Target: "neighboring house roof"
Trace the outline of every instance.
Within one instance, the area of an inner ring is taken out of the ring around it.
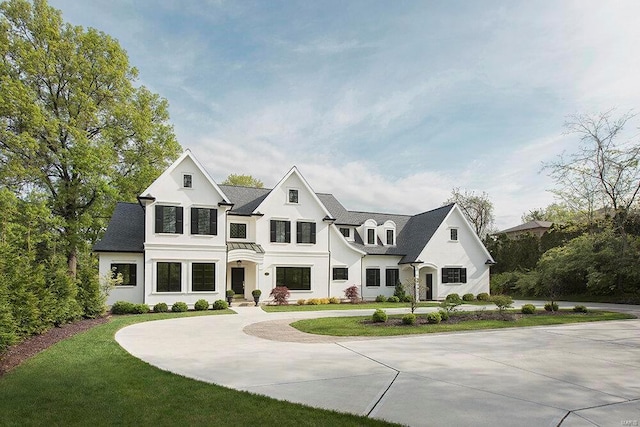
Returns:
[[[525,232],[528,230],[538,229],[542,228],[549,229],[553,223],[548,221],[542,221],[534,220],[511,228],[500,231],[496,234],[510,233],[517,232]]]
[[[142,253],[144,250],[144,222],[145,224],[144,209],[137,203],[131,203],[119,202],[116,206],[113,214],[106,231],[102,239],[94,245],[93,250],[97,252],[137,252]]]

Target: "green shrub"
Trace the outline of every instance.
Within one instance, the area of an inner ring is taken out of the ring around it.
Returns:
[[[220,300],[216,300],[213,304],[213,310],[223,310],[228,308],[228,304],[226,301],[219,299]]]
[[[209,302],[204,299],[199,299],[194,305],[194,309],[197,311],[203,311],[208,310],[209,306]]]
[[[462,299],[460,298],[459,294],[455,293],[451,293],[446,296],[445,301],[450,303],[452,304],[459,305],[463,303]]]
[[[394,296],[398,297],[399,301],[404,301],[404,300],[407,295],[404,286],[399,282],[395,285]]]
[[[412,313],[407,313],[409,314],[405,314],[402,318],[402,323],[406,325],[415,325],[416,323],[416,315]]]
[[[387,300],[387,302],[394,303],[399,303],[400,301],[400,299],[396,296],[395,295],[390,297]]]
[[[413,301],[413,297],[412,296],[407,294],[407,296],[406,294],[402,300],[403,302],[407,303],[411,303]]]
[[[576,305],[573,309],[574,312],[579,313],[587,313],[588,311],[587,307],[583,305]]]
[[[333,297],[329,298],[329,303],[332,304],[340,304],[341,301],[340,300],[338,297]]]
[[[554,312],[558,311],[559,309],[558,304],[554,302],[547,302],[549,303],[545,303],[544,307],[545,311]]]
[[[372,321],[376,323],[383,323],[387,321],[388,317],[387,313],[384,311],[380,309],[376,309],[372,316]]]
[[[475,300],[475,296],[473,294],[469,293],[465,294],[464,294],[462,298],[464,302],[465,301],[473,301]]]
[[[427,323],[432,324],[437,324],[441,322],[442,318],[440,313],[438,312],[430,312],[432,313],[428,313],[426,317],[427,321]]]
[[[297,301],[297,305],[304,305],[306,304],[306,300],[304,299],[298,299]]]
[[[439,310],[438,313],[440,314],[441,318],[442,321],[446,321],[449,320],[450,316],[450,312],[445,310]]]
[[[479,293],[476,297],[477,300],[480,301],[490,301],[490,295],[487,293]]]
[[[254,298],[258,297],[258,299],[261,295],[261,290],[259,289],[255,289],[252,291],[252,295]]]
[[[114,314],[130,314],[134,313],[134,310],[135,304],[132,303],[127,301],[117,301],[112,305],[111,309],[111,313]]]
[[[153,311],[157,313],[161,313],[168,312],[168,306],[166,303],[162,302],[155,304],[153,308]]]
[[[144,314],[149,312],[150,310],[148,305],[146,304],[141,304],[136,304],[133,306],[133,310],[132,313],[137,314]]]
[[[188,311],[188,307],[186,303],[182,302],[175,302],[171,307],[171,311],[174,312],[184,312]]]
[[[500,312],[502,312],[506,309],[512,306],[513,302],[513,298],[507,295],[496,295],[491,298],[491,300],[497,307]]]
[[[312,298],[307,300],[306,305],[318,305],[320,304],[320,300],[317,298]]]
[[[226,292],[226,297],[231,298],[235,297],[235,291],[232,289],[227,289]]]
[[[521,308],[521,312],[524,314],[534,314],[536,310],[536,307],[532,304],[524,304]]]
[[[14,321],[11,313],[11,309],[5,298],[0,293],[0,354],[2,354],[8,347],[16,342],[18,338],[15,332]]]
[[[379,302],[384,302],[388,299],[383,295],[378,295],[375,300],[375,301],[381,303]]]

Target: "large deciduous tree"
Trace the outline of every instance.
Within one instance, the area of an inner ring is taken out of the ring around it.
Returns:
[[[460,208],[469,222],[473,226],[476,233],[479,237],[483,238],[492,226],[494,221],[493,206],[486,192],[477,195],[475,192],[466,190],[463,192],[458,188],[453,188],[450,198],[444,204],[456,203]]]
[[[95,29],[86,29],[63,22],[61,12],[49,6],[45,0],[11,0],[0,4],[0,178],[0,182],[18,194],[37,192],[46,194],[52,214],[59,219],[59,231],[64,242],[69,272],[75,276],[79,249],[86,243],[86,232],[93,233],[104,225],[104,220],[116,200],[133,200],[181,150],[169,121],[167,101],[143,87],[134,86],[138,71],[130,66],[127,54],[113,38]]]
[[[263,182],[256,178],[250,175],[230,174],[222,183],[222,185],[239,186],[261,188],[263,188]]]

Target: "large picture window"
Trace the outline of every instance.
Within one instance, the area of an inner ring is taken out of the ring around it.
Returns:
[[[178,206],[173,206],[155,205],[155,233],[162,233],[183,234],[183,208]]]
[[[333,280],[348,280],[348,268],[344,267],[334,267],[333,270]]]
[[[395,287],[398,282],[399,284],[399,269],[395,268],[388,268],[385,272],[386,277],[385,278],[385,285],[388,287]]]
[[[156,288],[157,292],[181,292],[181,263],[177,262],[157,262],[157,284]]]
[[[378,268],[370,268],[366,269],[366,286],[371,287],[379,287],[380,285],[380,269]]]
[[[122,274],[122,282],[117,286],[135,286],[137,281],[137,274],[136,276],[137,265],[128,263],[111,263],[111,270],[114,278],[118,276],[118,274]]]
[[[215,291],[215,263],[192,263],[192,291]]]
[[[316,224],[313,222],[304,222],[300,221],[296,223],[297,227],[297,232],[296,239],[297,243],[307,243],[316,244]]]
[[[311,290],[311,267],[276,267],[276,286],[285,286],[290,290]]]
[[[201,208],[191,208],[191,235],[217,235],[217,209]]]
[[[230,238],[246,239],[247,235],[247,224],[241,223],[230,223]]]
[[[467,273],[466,268],[442,268],[442,283],[467,283]]]
[[[291,226],[290,221],[282,220],[271,220],[270,226],[271,242],[282,243],[291,243]]]

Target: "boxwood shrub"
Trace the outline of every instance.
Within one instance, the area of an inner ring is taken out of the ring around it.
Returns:
[[[465,294],[464,294],[462,298],[464,302],[465,301],[473,301],[475,300],[475,296],[473,294],[469,293]]]
[[[480,301],[489,301],[490,299],[490,295],[487,293],[479,293],[476,297],[477,300]]]
[[[127,301],[117,301],[112,305],[111,309],[111,313],[114,314],[132,314],[134,311],[135,304],[132,303]]]
[[[574,312],[579,313],[587,313],[588,311],[587,307],[583,305],[576,305],[573,309]]]
[[[168,312],[169,309],[167,304],[163,302],[162,302],[155,304],[153,308],[153,311],[157,313],[161,313]]]
[[[179,301],[179,302],[174,303],[171,308],[171,311],[174,312],[184,312],[188,311],[188,307],[186,303],[184,302]]]
[[[458,293],[451,293],[446,296],[445,301],[450,303],[459,305],[460,304],[463,302]]]
[[[446,321],[449,320],[450,316],[450,312],[445,310],[439,310],[438,312],[440,315],[442,321]]]
[[[416,315],[412,313],[407,313],[409,314],[405,314],[402,318],[402,323],[406,325],[415,325],[416,323]]]
[[[194,305],[194,309],[197,311],[203,311],[208,309],[209,307],[209,302],[204,299],[199,299]]]
[[[532,304],[524,304],[521,308],[521,312],[524,314],[534,314],[536,310],[536,307]]]
[[[150,310],[148,305],[144,304],[134,304],[133,307],[132,313],[135,314],[144,314],[149,312]]]
[[[384,302],[388,299],[383,295],[378,295],[375,300],[377,302]]]
[[[376,323],[383,323],[387,321],[388,317],[387,313],[384,311],[380,309],[376,309],[372,316],[372,321]]]
[[[217,300],[213,303],[213,310],[223,310],[228,308],[228,303],[225,301],[221,299]]]
[[[547,302],[549,303],[545,303],[544,308],[547,311],[555,312],[558,311],[559,308],[557,303],[553,302]]]
[[[432,324],[436,324],[440,323],[442,319],[440,313],[438,312],[430,312],[432,313],[428,313],[426,317],[427,319],[427,323]]]
[[[399,303],[400,301],[400,299],[396,296],[390,296],[387,300],[387,302],[395,303]]]

